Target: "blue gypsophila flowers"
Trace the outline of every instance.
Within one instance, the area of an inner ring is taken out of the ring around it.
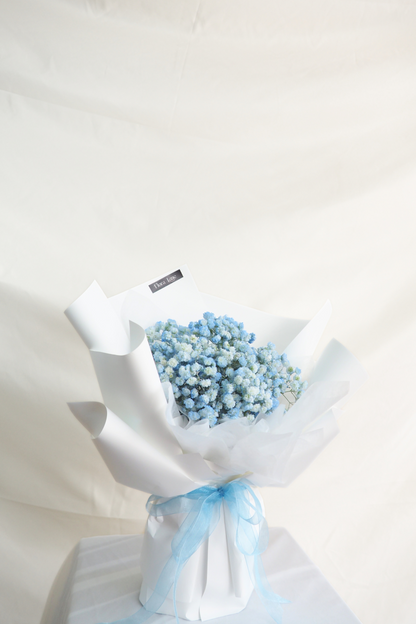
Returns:
[[[227,316],[215,317],[211,312],[206,312],[203,319],[189,323],[188,327],[181,326],[171,319],[166,322],[159,322],[145,330],[161,381],[170,381],[179,410],[192,421],[207,419],[211,427],[228,419],[245,418],[252,423],[260,413],[269,414],[283,401],[288,409],[301,396],[308,384],[300,379],[300,369],[291,366],[285,354],[279,355],[273,343],[257,348],[252,346],[256,336],[244,330],[244,325]]]

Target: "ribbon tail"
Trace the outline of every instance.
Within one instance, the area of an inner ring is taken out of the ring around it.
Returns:
[[[262,512],[261,503],[250,486],[243,482],[230,483],[229,494],[226,499],[236,525],[236,545],[245,558],[249,574],[253,585],[266,610],[277,624],[282,624],[283,609],[281,605],[291,602],[273,591],[267,578],[261,557],[262,552],[266,551],[269,536],[267,524]]]
[[[254,559],[254,577],[255,581],[254,585],[257,594],[261,600],[265,608],[269,614],[277,624],[282,624],[283,610],[281,605],[290,603],[290,601],[282,597],[273,591],[267,578],[263,563],[260,555],[256,555]],[[249,567],[249,563],[247,560],[247,564]]]

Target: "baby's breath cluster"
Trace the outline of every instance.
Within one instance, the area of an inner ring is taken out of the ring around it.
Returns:
[[[159,322],[145,330],[161,381],[171,382],[176,401],[182,413],[193,421],[208,419],[211,427],[227,419],[246,418],[251,423],[261,411],[266,414],[277,408],[281,399],[289,407],[299,398],[308,385],[300,379],[300,369],[291,367],[285,354],[279,355],[273,343],[269,342],[267,346],[255,348],[251,346],[255,339],[255,334],[246,332],[244,325],[227,316],[216,317],[211,312],[206,312],[203,319],[189,323],[188,327],[181,326],[171,319],[166,322]]]

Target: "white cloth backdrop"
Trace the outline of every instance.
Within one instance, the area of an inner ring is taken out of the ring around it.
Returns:
[[[88,436],[66,407],[66,400],[101,400],[88,352],[62,312],[95,278],[110,296],[187,262],[201,290],[278,315],[310,318],[329,297],[335,310],[324,341],[336,336],[363,362],[370,379],[350,403],[341,420],[341,433],[315,463],[288,490],[264,490],[269,525],[287,528],[364,624],[414,624],[416,617],[416,432],[415,402],[416,302],[416,3],[411,0],[0,0],[1,213],[1,497],[0,620],[12,624],[38,624],[51,582],[68,552],[82,536],[141,532],[145,521],[145,495],[115,484]]]

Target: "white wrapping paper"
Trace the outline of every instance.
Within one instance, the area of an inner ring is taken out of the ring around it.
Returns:
[[[67,309],[66,314],[89,348],[105,404],[89,403],[70,403],[71,411],[90,432],[97,448],[116,480],[125,485],[162,497],[182,495],[206,484],[220,484],[242,475],[252,487],[269,486],[286,487],[300,474],[338,433],[337,418],[340,408],[365,380],[366,374],[356,359],[338,341],[331,341],[316,364],[312,356],[332,311],[328,301],[310,322],[279,318],[198,292],[187,267],[182,266],[180,279],[165,283],[165,275],[108,300],[96,282]],[[207,421],[187,422],[177,408],[170,384],[161,384],[143,328],[170,317],[182,324],[199,319],[207,309],[217,315],[226,314],[244,322],[247,330],[256,333],[255,347],[273,341],[279,352],[286,352],[292,365],[300,368],[310,383],[306,392],[285,415],[283,405],[267,416],[261,414],[251,426],[240,420],[229,421],[210,429]],[[179,615],[190,620],[205,620],[239,611],[246,605],[252,591],[250,576],[244,558],[235,546],[235,529],[224,505],[221,519],[214,532],[191,558],[182,572],[176,595]],[[144,578],[140,596],[143,603],[149,597],[170,554],[170,543],[181,522],[179,515],[148,519],[141,564]],[[161,608],[160,613],[174,614],[171,594]],[[163,284],[160,290],[153,293],[148,284]]]
[[[181,575],[178,583],[176,604],[179,617],[189,620],[208,620],[239,612],[246,606],[253,589],[249,571],[245,559],[235,544],[235,527],[227,506],[223,504],[219,522],[209,538],[189,560]],[[160,574],[166,562],[166,553],[170,553],[170,544],[183,519],[183,513],[157,518],[149,517],[141,554],[141,569],[146,570],[140,592],[140,599],[143,604],[152,594]],[[173,602],[173,593],[171,589],[167,600],[158,612],[172,615],[174,611]]]

